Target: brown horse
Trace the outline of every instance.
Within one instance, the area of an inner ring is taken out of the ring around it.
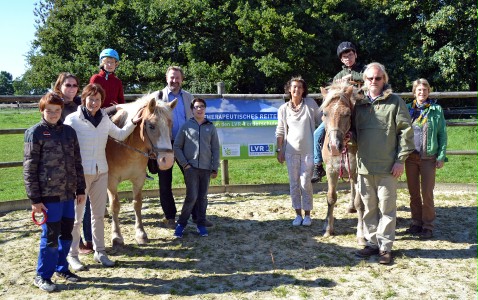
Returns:
[[[172,125],[171,113],[176,104],[176,100],[169,103],[159,101],[162,97],[162,93],[155,92],[142,97],[131,103],[118,105],[118,112],[112,117],[112,121],[119,127],[123,127],[127,120],[132,118],[143,107],[141,122],[124,142],[120,142],[109,139],[106,148],[106,155],[109,167],[108,190],[108,195],[112,217],[112,247],[125,244],[119,226],[119,219],[120,203],[118,198],[117,189],[120,182],[128,180],[132,183],[133,187],[135,218],[135,238],[138,244],[142,245],[148,242],[148,237],[143,227],[141,211],[142,207],[142,190],[146,175],[146,168],[149,157],[156,157],[159,169],[164,170],[171,168],[174,162],[174,157],[172,149],[170,134]]]
[[[349,177],[350,186],[350,193],[349,212],[357,212],[358,217],[357,230],[357,242],[361,245],[365,245],[365,241],[363,233],[363,215],[364,207],[360,195],[356,190],[357,178],[357,172],[356,157],[357,149],[356,144],[350,141],[351,118],[356,100],[363,97],[363,93],[359,89],[345,83],[346,84],[334,84],[327,89],[321,88],[321,92],[324,100],[320,108],[323,112],[326,129],[326,135],[322,149],[322,153],[326,168],[328,185],[327,200],[328,207],[326,219],[324,221],[324,236],[327,237],[334,234],[334,218],[333,214],[335,205],[337,201],[337,186],[339,178]]]

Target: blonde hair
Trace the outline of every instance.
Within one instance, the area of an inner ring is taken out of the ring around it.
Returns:
[[[412,94],[415,95],[416,88],[420,85],[424,85],[427,89],[428,87],[428,92],[431,93],[432,91],[432,89],[427,79],[421,78],[416,80],[415,80],[412,85]]]

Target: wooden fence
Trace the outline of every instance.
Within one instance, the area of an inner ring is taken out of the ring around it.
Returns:
[[[224,84],[220,82],[217,84],[218,94],[194,94],[194,96],[206,99],[220,98],[233,99],[284,99],[284,102],[289,96],[285,94],[228,94],[224,93]],[[8,104],[9,107],[14,107],[21,108],[27,106],[31,106],[38,102],[42,95],[28,95],[22,96],[0,95],[0,104]],[[430,93],[430,98],[440,99],[477,98],[477,91],[473,92],[434,92]],[[224,159],[221,163],[222,185],[228,185],[229,183],[228,161]],[[452,122],[447,121],[447,126],[477,126],[477,119],[468,121]],[[447,151],[447,155],[476,155],[478,154],[477,150],[454,150],[450,151]],[[7,134],[24,134],[26,129],[0,129],[0,135]],[[22,162],[0,162],[0,168],[18,167],[22,166]],[[128,102],[130,102],[144,95],[141,94],[127,94],[124,99]],[[406,93],[396,93],[401,97],[408,100],[414,96],[410,91]],[[320,101],[322,100],[322,94],[310,94],[307,96]]]

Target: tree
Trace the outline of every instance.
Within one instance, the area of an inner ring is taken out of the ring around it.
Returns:
[[[12,95],[15,93],[14,92],[12,81],[12,77],[14,76],[8,72],[4,71],[0,71],[0,95]]]

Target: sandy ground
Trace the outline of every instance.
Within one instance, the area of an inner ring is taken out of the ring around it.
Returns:
[[[408,195],[406,190],[399,190],[397,235],[393,250],[394,260],[390,266],[378,265],[376,256],[366,260],[357,259],[353,253],[358,247],[355,240],[356,217],[346,212],[347,192],[339,192],[339,202],[336,209],[336,235],[329,238],[322,238],[322,226],[326,211],[325,193],[316,193],[312,227],[291,227],[294,215],[288,195],[258,194],[213,194],[209,198],[208,218],[215,223],[208,237],[202,238],[197,235],[193,225],[187,227],[184,239],[174,240],[172,231],[160,226],[162,215],[158,199],[145,199],[143,211],[146,229],[151,240],[147,246],[138,247],[134,241],[134,216],[131,202],[123,202],[121,221],[126,245],[120,249],[110,249],[111,243],[107,241],[109,256],[118,262],[116,268],[103,268],[94,262],[91,255],[80,258],[89,265],[89,271],[77,272],[85,280],[75,284],[68,284],[54,277],[60,291],[48,295],[32,285],[36,264],[40,231],[30,220],[30,212],[25,210],[0,214],[0,298],[7,299],[249,299],[477,299],[477,191],[436,191],[437,216],[434,239],[423,241],[403,234],[409,223]],[[177,205],[180,210],[183,198],[177,196]],[[108,240],[110,231],[108,219],[107,230]]]

